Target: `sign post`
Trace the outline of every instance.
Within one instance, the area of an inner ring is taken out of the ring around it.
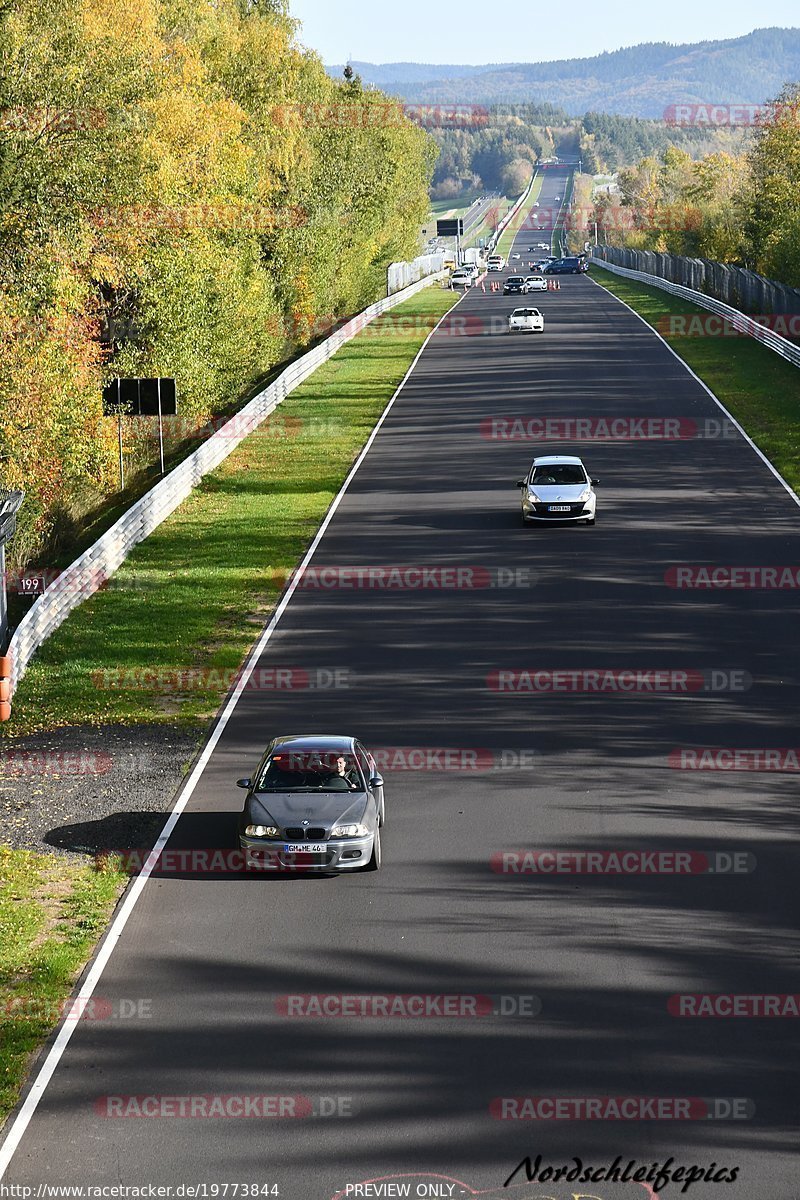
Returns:
[[[116,415],[118,424],[120,488],[124,490],[124,470],[121,415],[136,416],[158,416],[160,472],[163,477],[165,470],[163,427],[163,416],[177,414],[177,395],[176,380],[170,376],[149,378],[118,378],[109,382],[103,389],[103,415]]]
[[[464,232],[463,219],[459,218],[456,219],[443,219],[437,220],[437,237],[456,237],[456,265],[461,266],[461,238]]]

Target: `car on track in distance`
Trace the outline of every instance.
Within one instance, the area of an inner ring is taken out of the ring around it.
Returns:
[[[385,818],[384,783],[369,752],[356,737],[337,735],[297,735],[274,738],[266,748],[253,775],[236,781],[238,786],[248,791],[238,825],[239,845],[254,865],[263,870],[331,873],[378,870],[381,865],[381,831]]]
[[[508,333],[521,332],[544,333],[544,317],[538,309],[525,307],[521,307],[514,310],[510,315],[508,321]]]
[[[506,265],[504,257],[501,255],[490,255],[487,261],[487,267],[489,271],[502,271]]]
[[[504,284],[503,291],[503,295],[514,294],[524,294],[525,290],[525,279],[522,275],[509,276]]]
[[[548,291],[548,285],[547,280],[540,274],[526,276],[525,282],[525,289],[526,293],[537,291]]]
[[[524,524],[567,521],[594,525],[596,520],[596,495],[593,488],[601,481],[590,477],[581,459],[575,456],[555,455],[535,457],[526,478],[517,480],[516,485],[520,490],[522,520]]]
[[[467,288],[472,286],[475,280],[475,274],[470,270],[459,268],[452,273],[450,281],[452,287],[462,287]]]

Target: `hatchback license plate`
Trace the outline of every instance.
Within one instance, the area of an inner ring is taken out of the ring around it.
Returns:
[[[284,844],[283,849],[283,853],[290,853],[294,854],[301,853],[322,854],[326,852],[326,848],[324,844],[316,843],[303,843],[299,844]]]
[[[548,505],[548,511],[553,512],[570,512],[570,506],[566,505]]]

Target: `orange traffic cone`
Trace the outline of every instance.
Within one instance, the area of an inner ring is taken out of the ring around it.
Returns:
[[[7,656],[0,656],[0,722],[6,721],[10,718],[11,712],[11,657]]]

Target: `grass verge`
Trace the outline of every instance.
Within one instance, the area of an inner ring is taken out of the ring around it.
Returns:
[[[699,315],[704,320],[712,316],[707,311],[654,287],[649,287],[604,270],[592,259],[591,274],[594,280],[625,302],[663,336],[668,343],[714,393],[795,491],[800,491],[800,370],[751,338],[736,334],[698,336],[678,331],[701,328],[700,322],[673,322],[670,317]]]
[[[128,879],[112,867],[103,872],[73,865],[69,860],[53,855],[41,855],[0,846],[0,1126],[14,1107],[34,1053],[59,1021],[65,1001],[105,925]],[[93,1016],[113,1017],[107,1006],[95,1000]]]
[[[431,328],[459,297],[434,284],[372,323],[282,403],[277,411],[213,473],[205,478],[181,507],[132,553],[105,589],[86,601],[42,647],[15,693],[11,720],[1,727],[0,737],[67,725],[98,725],[161,722],[205,726],[217,710],[231,680],[275,604],[287,577],[305,551],[358,453]]]

